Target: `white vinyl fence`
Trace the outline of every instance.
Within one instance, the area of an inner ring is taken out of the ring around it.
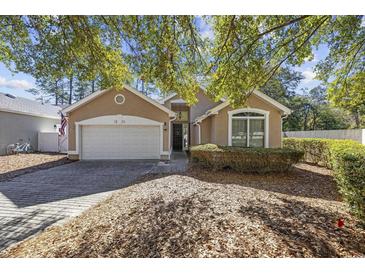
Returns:
[[[303,131],[293,131],[283,132],[283,137],[305,138],[318,138],[339,139],[348,139],[353,140],[365,145],[365,129],[350,129],[348,130],[325,130]]]
[[[38,151],[43,152],[56,152],[67,153],[68,145],[67,139],[67,135],[63,136],[59,136],[58,132],[39,132],[38,135]]]

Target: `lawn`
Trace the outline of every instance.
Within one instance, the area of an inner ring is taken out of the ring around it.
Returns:
[[[2,257],[365,257],[365,231],[356,225],[356,221],[347,212],[345,204],[340,201],[336,188],[329,170],[299,163],[293,171],[286,174],[244,175],[231,172],[209,172],[194,168],[182,174],[151,176],[145,177],[135,184],[117,192],[107,199],[78,217],[61,226],[50,227],[44,232],[2,253]],[[336,227],[336,220],[341,217],[345,219],[345,225],[342,229]]]
[[[49,168],[67,163],[69,161],[66,156],[67,155],[53,153],[49,154],[45,153],[30,153],[28,154],[24,154],[10,155],[0,156],[0,182],[5,181],[23,174],[33,172],[37,170]]]

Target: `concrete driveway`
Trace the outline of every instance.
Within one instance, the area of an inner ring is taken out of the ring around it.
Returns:
[[[53,224],[65,221],[68,217],[72,217],[78,215],[86,209],[94,205],[109,195],[114,191],[129,185],[139,177],[155,169],[157,165],[157,161],[80,161],[44,170],[38,171],[20,176],[5,182],[0,182],[0,250],[4,249],[12,244],[22,240]]]

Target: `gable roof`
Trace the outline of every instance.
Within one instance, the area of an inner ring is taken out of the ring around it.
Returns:
[[[173,98],[177,95],[177,93],[173,93],[164,98],[158,101],[160,104],[163,104],[167,101]]]
[[[164,98],[158,101],[160,104],[164,104],[171,99],[178,95],[177,93],[172,93],[170,94]],[[180,98],[175,100],[177,101],[173,103],[185,103],[185,100],[184,100]],[[206,95],[204,96],[208,96],[206,94],[206,89],[205,89],[201,87],[200,86],[201,91]],[[224,102],[225,101],[223,98],[218,101]]]
[[[75,103],[69,106],[62,110],[62,112],[66,114],[71,112],[76,109],[95,99],[109,91],[113,90],[113,88],[107,88],[109,89],[100,90],[93,93],[89,95]],[[125,85],[122,87],[143,99],[153,105],[170,115],[170,117],[174,117],[176,114],[172,111],[151,98],[147,96],[133,88],[127,85]]]
[[[283,113],[287,115],[291,113],[292,111],[288,108],[272,98],[261,92],[257,90],[253,90],[253,94],[267,102],[283,112]],[[194,122],[194,123],[198,123],[200,122],[211,115],[217,114],[219,111],[226,107],[230,105],[229,101],[225,100],[224,102],[207,111],[206,112],[206,113],[201,116],[196,118]]]
[[[46,118],[57,119],[61,119],[59,114],[61,107],[48,104],[43,104],[37,101],[32,100],[21,97],[16,97],[12,95],[5,93],[0,93],[0,111],[5,112],[20,114],[33,116]]]

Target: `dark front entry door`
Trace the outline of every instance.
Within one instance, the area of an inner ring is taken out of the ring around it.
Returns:
[[[181,151],[182,150],[183,132],[182,124],[173,124],[173,150],[177,151]]]

